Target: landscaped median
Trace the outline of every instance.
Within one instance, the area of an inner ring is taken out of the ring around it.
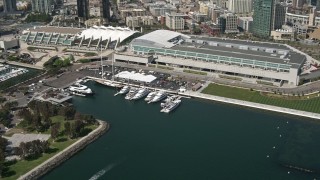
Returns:
[[[187,69],[184,69],[183,72],[188,73],[202,75],[207,75],[207,73],[206,72],[198,71],[191,70]]]
[[[318,93],[311,95],[297,96],[287,95],[283,95],[267,92],[260,92],[252,90],[233,87],[215,84],[209,84],[202,92],[202,93],[211,95],[218,96],[235,99],[246,101],[263,104],[281,107],[298,110],[310,112],[315,113],[320,113],[320,98]]]

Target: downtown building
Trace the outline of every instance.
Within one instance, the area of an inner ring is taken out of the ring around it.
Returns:
[[[227,5],[228,10],[232,12],[233,13],[241,15],[247,15],[251,13],[252,11],[252,0],[228,0]]]
[[[3,3],[4,13],[11,13],[16,11],[17,10],[16,1],[17,0],[3,0]]]
[[[252,82],[256,81],[256,83],[263,82],[271,83],[276,86],[280,86],[283,84],[298,85],[299,81],[299,77],[306,62],[306,56],[301,54],[282,44],[255,42],[220,38],[196,36],[190,36],[167,30],[157,30],[139,37],[132,40],[126,51],[114,53],[114,61],[123,62],[130,64],[137,64],[144,65],[155,64],[179,68],[196,70],[211,73],[216,73],[219,75],[234,77],[239,77],[251,78]]]
[[[285,22],[285,17],[286,13],[285,6],[277,1],[278,0],[256,0],[254,4],[254,10],[252,27],[252,31],[253,35],[254,35],[261,38],[269,38],[272,30],[278,29],[282,28],[281,27]]]
[[[89,19],[89,1],[87,0],[77,0],[77,11],[78,17],[85,21],[85,20]]]
[[[37,13],[50,14],[51,14],[54,8],[53,1],[54,0],[31,0],[32,11]]]
[[[105,19],[110,19],[110,4],[109,0],[89,0],[89,6],[90,16],[101,17]]]

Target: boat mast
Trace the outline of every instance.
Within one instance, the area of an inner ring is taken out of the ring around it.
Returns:
[[[112,53],[112,81],[114,81],[114,53]]]
[[[102,43],[101,41],[100,48],[100,57],[102,72],[101,77],[103,80],[104,71],[102,59]]]

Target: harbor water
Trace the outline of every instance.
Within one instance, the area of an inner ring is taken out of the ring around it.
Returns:
[[[117,179],[144,180],[160,180],[181,179],[185,180],[204,179],[284,179],[290,180],[299,179],[320,179],[320,174],[303,172],[285,167],[287,165],[313,170],[320,170],[320,123],[312,120],[271,112],[197,99],[182,99],[182,104],[173,112],[166,114],[160,112],[160,104],[147,104],[144,100],[134,101],[127,101],[122,95],[114,96],[117,91],[89,81],[88,86],[94,90],[96,94],[91,97],[74,97],[73,102],[79,112],[92,114],[97,118],[111,123],[111,129],[107,133],[57,168],[42,178],[47,180],[66,179],[104,179],[113,180]]]

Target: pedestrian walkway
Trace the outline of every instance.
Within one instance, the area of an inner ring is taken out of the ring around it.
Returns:
[[[232,104],[249,107],[260,109],[277,112],[294,115],[299,116],[316,119],[320,119],[320,114],[297,110],[286,108],[268,105],[257,103],[228,98],[217,96],[205,94],[198,92],[186,91],[188,92],[183,93],[179,93],[179,94],[198,98],[210,100],[227,103]]]

